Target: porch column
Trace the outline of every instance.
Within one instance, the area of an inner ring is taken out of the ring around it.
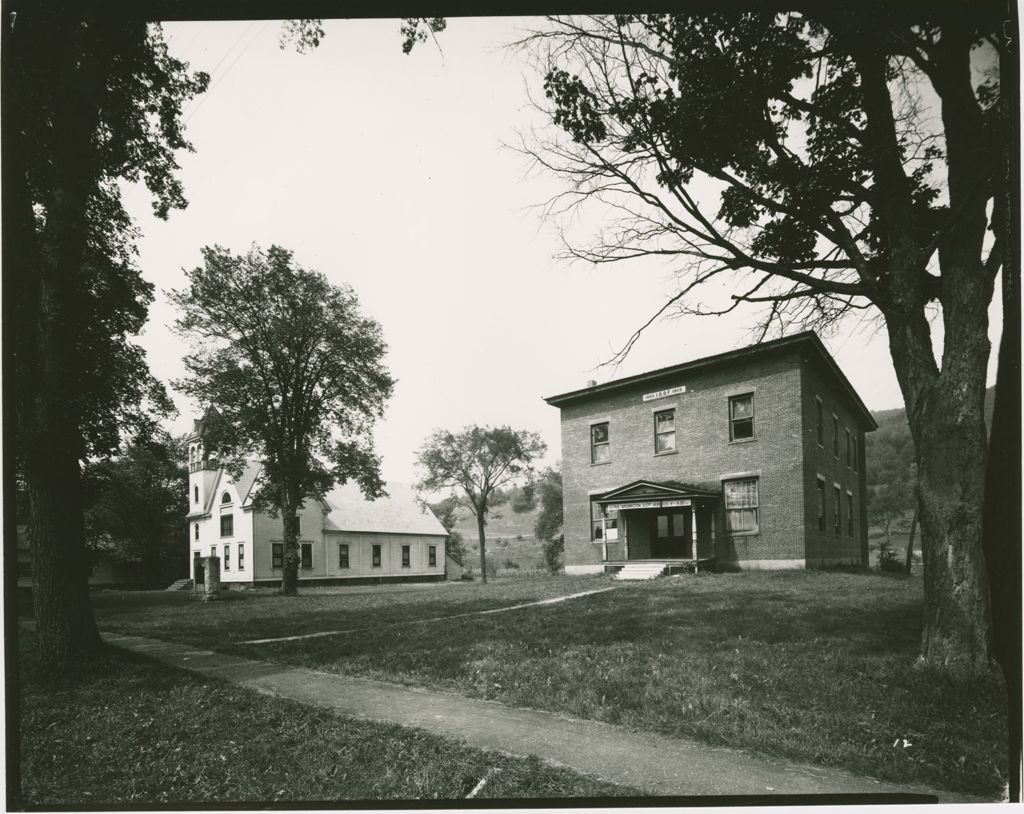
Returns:
[[[691,542],[694,573],[696,573],[698,566],[697,523],[697,513],[698,505],[694,502],[691,509],[692,518],[691,527]]]
[[[621,537],[624,549],[624,558],[627,562],[629,559],[628,542],[628,531],[624,512],[619,512],[618,517],[619,533]]]

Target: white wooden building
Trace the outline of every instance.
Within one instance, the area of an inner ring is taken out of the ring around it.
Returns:
[[[345,484],[319,499],[309,498],[299,511],[300,583],[422,581],[446,579],[445,529],[429,509],[420,505],[410,486],[389,483],[386,498],[366,501],[356,484]],[[197,558],[209,556],[220,557],[220,582],[227,584],[271,585],[282,580],[283,534],[282,519],[254,509],[253,500],[262,469],[260,463],[250,462],[236,480],[203,448],[202,421],[196,421],[193,433],[187,440],[189,459],[189,502],[188,527],[190,555],[190,577],[194,579]]]

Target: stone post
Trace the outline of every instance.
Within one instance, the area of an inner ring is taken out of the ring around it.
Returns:
[[[203,557],[203,564],[205,576],[204,590],[202,597],[203,601],[209,601],[218,598],[220,587],[220,559],[215,556]]]

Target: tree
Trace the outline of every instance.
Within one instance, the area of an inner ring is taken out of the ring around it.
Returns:
[[[224,451],[229,468],[240,469],[246,457],[254,455],[263,462],[263,485],[256,494],[256,505],[281,514],[284,544],[282,594],[296,595],[299,561],[297,509],[307,500],[322,495],[335,485],[355,479],[369,500],[385,494],[371,432],[393,390],[393,380],[382,363],[386,350],[380,324],[360,313],[357,297],[349,286],[333,286],[323,274],[297,266],[288,250],[273,245],[265,252],[254,245],[246,255],[233,255],[221,247],[203,248],[204,264],[185,274],[190,287],[169,294],[181,313],[174,326],[192,345],[184,361],[190,376],[175,385],[200,402],[214,405],[217,412],[208,446]]]
[[[145,584],[157,588],[164,578],[166,563],[181,559],[181,543],[187,533],[188,495],[188,474],[180,444],[164,434],[153,439],[130,443],[118,457],[89,462],[83,469],[86,542],[90,550],[111,549],[119,559],[141,561]]]
[[[143,326],[153,291],[134,264],[134,230],[121,202],[119,181],[146,181],[158,217],[186,205],[176,173],[175,153],[190,148],[182,133],[180,109],[186,101],[204,90],[209,78],[168,55],[159,27],[44,3],[19,7],[3,25],[3,112],[8,123],[3,148],[5,298],[9,308],[4,333],[10,401],[16,420],[8,460],[18,468],[29,497],[29,532],[33,550],[33,599],[40,659],[66,671],[101,647],[88,596],[82,505],[81,461],[113,453],[122,437],[151,431],[155,416],[170,408],[161,386],[149,375],[142,350],[130,340]]]
[[[534,533],[537,540],[541,541],[545,564],[549,571],[556,573],[561,567],[564,550],[563,523],[563,501],[562,478],[560,468],[550,467],[542,471],[533,482],[523,489],[518,500],[513,501],[513,510],[519,512],[531,511],[535,508],[539,508],[534,528]]]
[[[493,508],[496,491],[532,474],[531,463],[545,452],[546,446],[537,433],[526,431],[516,431],[507,426],[492,428],[472,425],[456,433],[438,429],[427,440],[418,454],[418,462],[425,475],[416,485],[419,490],[427,492],[448,491],[473,513],[477,521],[480,550],[481,575],[483,582],[487,581],[485,530],[488,512]]]
[[[921,661],[966,677],[988,673],[991,615],[982,534],[986,447],[982,404],[989,351],[987,311],[1000,267],[1014,297],[1020,270],[1008,258],[1014,222],[1011,94],[1000,94],[999,61],[1006,51],[1002,8],[988,4],[858,8],[825,4],[796,11],[559,18],[529,39],[545,73],[545,102],[553,124],[567,136],[525,146],[538,162],[567,178],[571,188],[548,207],[556,213],[593,200],[622,217],[589,247],[570,241],[568,254],[598,263],[651,255],[679,261],[680,289],[658,313],[677,305],[686,314],[722,314],[747,303],[763,309],[761,337],[797,324],[823,330],[852,312],[874,316],[884,325],[914,439],[925,572],[925,595]],[[928,314],[940,311],[944,334],[940,358],[936,354]]]
[[[464,562],[465,554],[463,542],[463,535],[457,529],[458,518],[457,513],[459,506],[458,501],[451,496],[429,506],[447,533],[445,550],[446,556],[450,557],[461,566]]]

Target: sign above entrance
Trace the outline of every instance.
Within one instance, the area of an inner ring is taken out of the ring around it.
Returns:
[[[680,386],[642,395],[642,401],[645,402],[679,394],[686,392],[686,386]]]
[[[608,513],[612,513],[623,510],[647,509],[656,508],[685,507],[691,506],[691,499],[670,499],[672,500],[638,502],[610,504],[604,509]]]

